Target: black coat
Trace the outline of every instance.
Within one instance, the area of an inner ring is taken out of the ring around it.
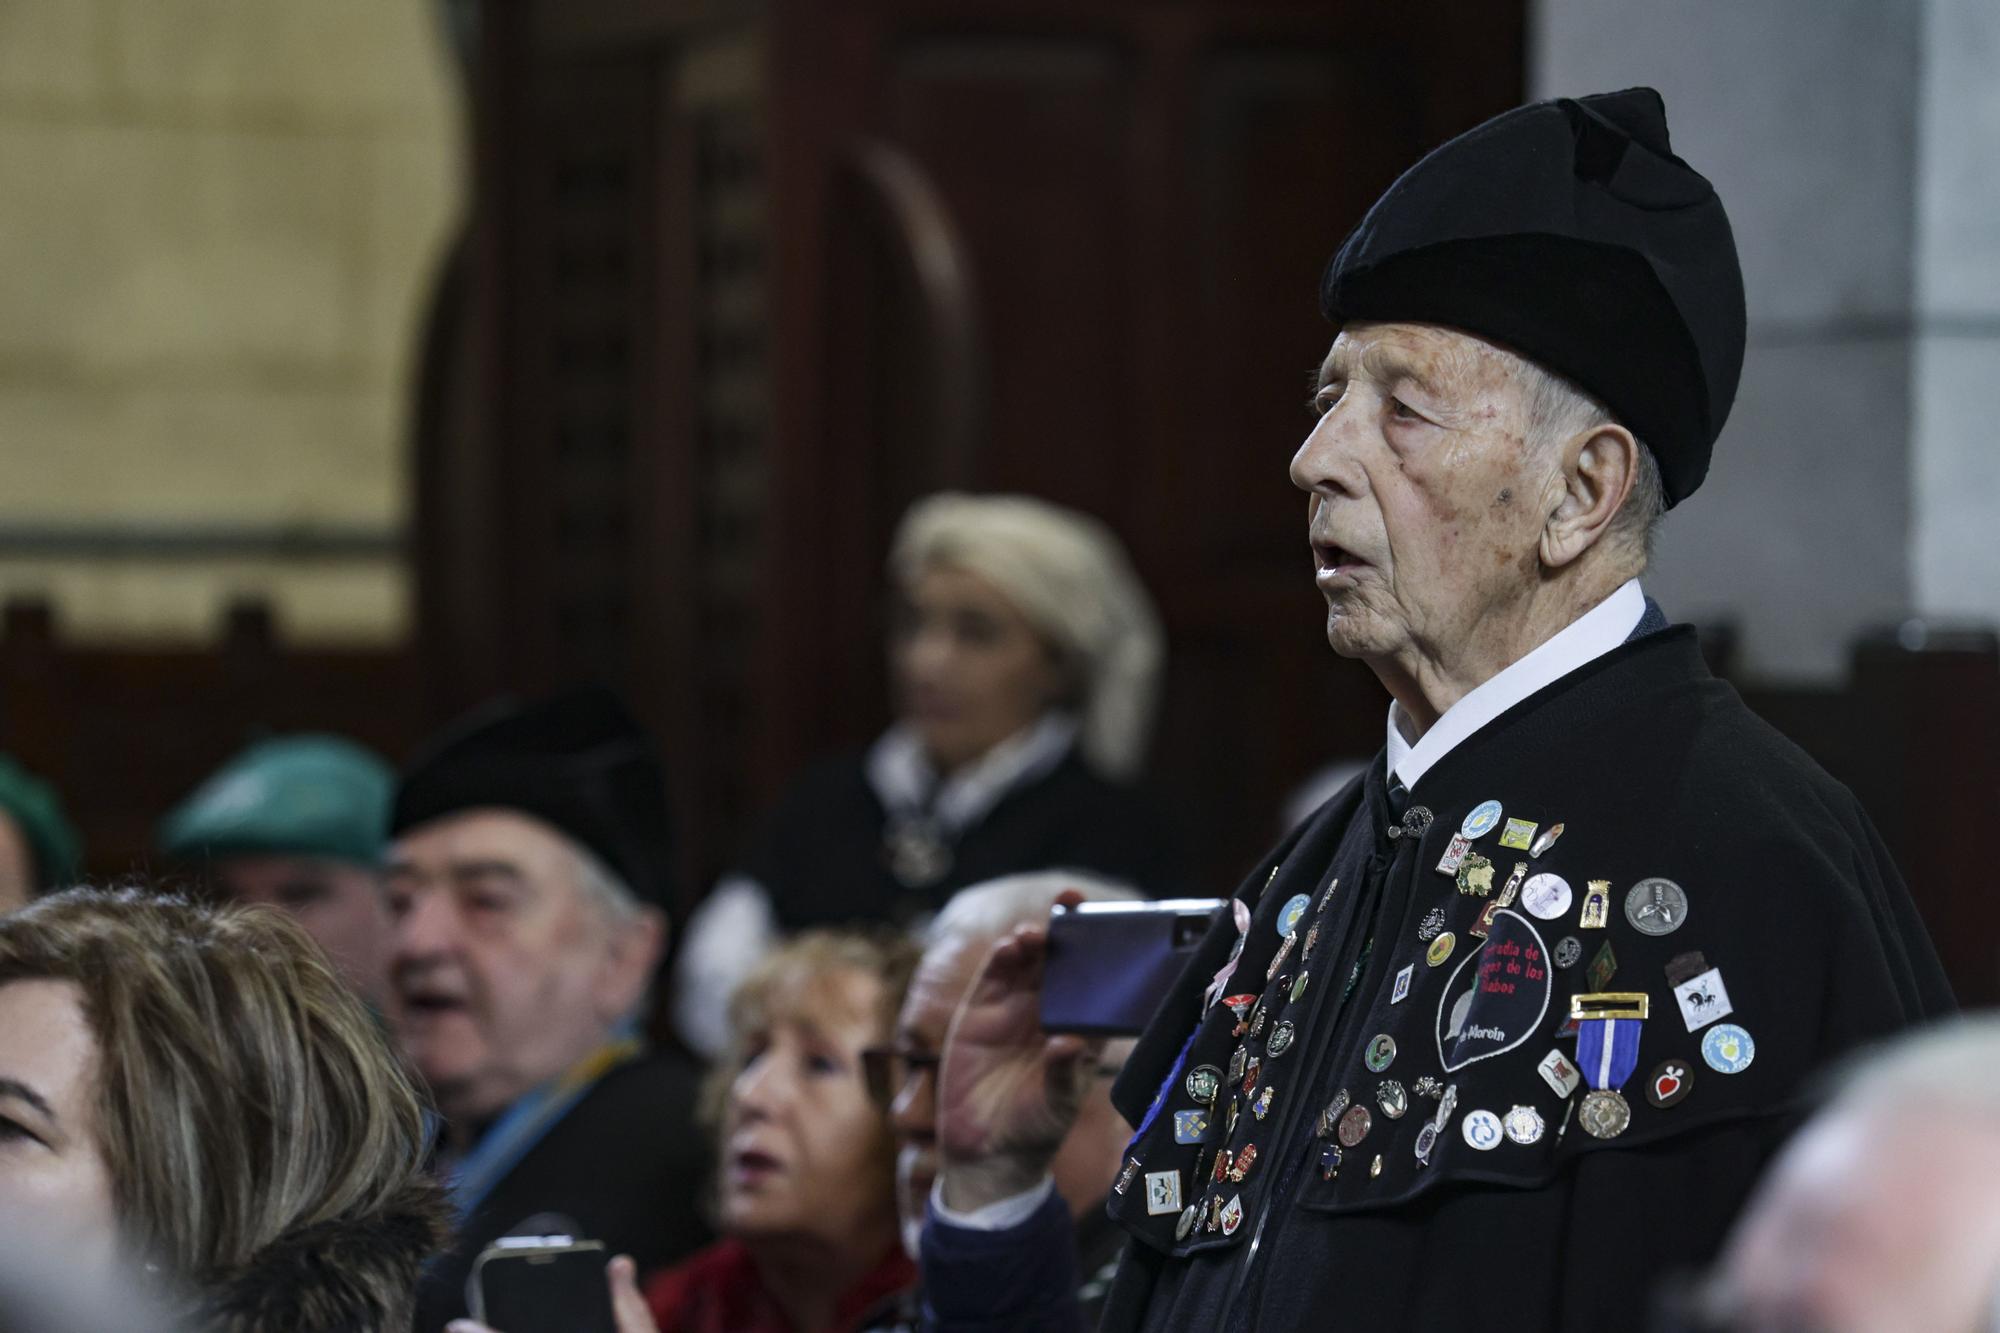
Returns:
[[[609,1255],[630,1254],[642,1275],[679,1259],[712,1239],[698,1204],[711,1159],[709,1136],[694,1123],[698,1074],[682,1057],[661,1053],[644,1056],[608,1071],[493,1188],[460,1228],[453,1247],[426,1270],[419,1289],[416,1333],[438,1333],[449,1320],[466,1316],[465,1281],[481,1250],[537,1214],[558,1214],[575,1222],[579,1237],[604,1241]]]
[[[1680,627],[1630,642],[1528,698],[1460,744],[1419,779],[1407,802],[1436,816],[1423,836],[1398,836],[1381,760],[1298,831],[1238,891],[1255,913],[1229,993],[1259,994],[1264,1011],[1240,1043],[1228,1007],[1202,1008],[1202,988],[1224,962],[1236,931],[1218,925],[1128,1063],[1114,1097],[1140,1130],[1130,1186],[1112,1198],[1112,1211],[1133,1235],[1103,1322],[1116,1330],[1639,1330],[1659,1276],[1710,1259],[1762,1166],[1796,1116],[1810,1076],[1848,1048],[1949,1010],[1952,1001],[1927,935],[1882,844],[1852,795],[1752,713],[1704,668],[1691,630]],[[1634,1073],[1623,1088],[1630,1128],[1600,1140],[1574,1122],[1584,1091],[1560,1097],[1536,1069],[1552,1049],[1575,1060],[1577,1040],[1559,1035],[1572,993],[1642,991],[1651,998]],[[1502,887],[1517,861],[1567,879],[1576,901],[1552,921],[1514,904],[1484,944],[1469,932],[1492,898],[1468,895],[1436,867],[1469,813],[1489,798],[1540,829],[1563,822],[1563,836],[1540,856],[1498,845],[1505,823],[1475,841]],[[1721,975],[1733,1013],[1690,1032],[1671,985],[1698,951]],[[1658,875],[1686,891],[1685,925],[1665,934],[1641,933],[1625,915],[1630,887]],[[1343,1090],[1373,1121],[1328,1177],[1319,1115]],[[1206,1064],[1225,1075],[1206,1143],[1177,1144],[1174,1112],[1197,1109],[1186,1074]],[[1532,1107],[1545,1126],[1537,1140],[1476,1148],[1464,1134],[1470,1112],[1508,1113]],[[1749,1067],[1725,1074],[1704,1063],[1703,1038],[1724,1023],[1742,1027],[1756,1042]],[[1169,1172],[1202,1218],[1182,1240],[1173,1213],[1149,1214],[1144,1173]],[[1456,1086],[1457,1105],[1422,1165],[1415,1142],[1441,1104],[1414,1091],[1423,1077]],[[1692,1075],[1691,1091],[1664,1108],[1645,1095],[1664,1060]],[[1590,880],[1610,881],[1608,925],[1580,926]],[[1307,897],[1288,956],[1266,977],[1282,945],[1278,914],[1299,894]],[[1437,908],[1457,944],[1432,966],[1423,922]],[[1253,1096],[1226,1080],[1237,1046],[1259,1061]],[[1214,1183],[1217,1155],[1257,1149],[1242,1177]],[[1595,987],[1584,976],[1606,942],[1616,970]],[[1582,959],[1562,968],[1550,957],[1565,936],[1584,943]],[[1401,1085],[1409,1109],[1391,1118],[1380,1099],[1389,1080]],[[1392,1059],[1373,1070],[1365,1052],[1381,1034],[1396,1043]],[[1395,999],[1397,974],[1408,968],[1408,995]],[[1229,1224],[1208,1229],[1219,1204]]]
[[[1155,897],[1181,889],[1181,867],[1171,826],[1147,790],[1100,778],[1074,749],[1048,772],[1008,792],[954,843],[949,871],[934,885],[907,889],[890,874],[883,848],[887,812],[867,779],[864,757],[850,753],[807,768],[788,789],[741,869],[768,890],[781,927],[787,931],[860,920],[904,921],[939,908],[959,888],[1005,874],[1057,868],[1090,871],[1127,882]]]

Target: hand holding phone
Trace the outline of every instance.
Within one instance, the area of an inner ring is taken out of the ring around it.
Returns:
[[[568,1236],[508,1237],[481,1252],[468,1283],[468,1301],[475,1317],[448,1324],[448,1333],[659,1333],[637,1283],[636,1266],[624,1255],[604,1263],[604,1246],[598,1241],[577,1241]]]

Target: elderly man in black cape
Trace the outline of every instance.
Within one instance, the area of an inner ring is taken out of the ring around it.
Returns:
[[[1325,275],[1321,305],[1338,332],[1318,379],[1319,421],[1291,462],[1292,481],[1310,495],[1308,535],[1334,650],[1369,662],[1392,696],[1385,753],[1252,871],[1125,1068],[1114,1099],[1137,1128],[1109,1207],[1131,1236],[1103,1324],[1106,1329],[1639,1330],[1656,1275],[1706,1259],[1794,1116],[1802,1081],[1831,1055],[1952,1006],[1933,950],[1885,849],[1856,801],[1706,671],[1691,628],[1670,626],[1638,586],[1658,516],[1698,487],[1737,386],[1746,330],[1741,279],[1729,224],[1710,184],[1671,152],[1661,98],[1639,89],[1517,108],[1435,150],[1395,183],[1342,245]],[[1081,1042],[1035,1030],[1038,934],[1000,945],[957,1021],[941,1081],[943,1169],[925,1237],[925,1283],[939,1328],[1060,1327],[1074,1318],[1037,1305],[1065,1260],[1053,1209],[1021,1217],[1076,1093]]]

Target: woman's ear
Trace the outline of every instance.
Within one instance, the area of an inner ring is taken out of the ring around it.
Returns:
[[[1629,494],[1637,476],[1639,444],[1626,428],[1607,422],[1573,437],[1563,445],[1559,488],[1539,542],[1543,567],[1553,569],[1570,565],[1603,538]]]

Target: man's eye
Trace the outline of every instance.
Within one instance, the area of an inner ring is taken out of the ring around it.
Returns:
[[[1341,385],[1329,385],[1321,388],[1308,401],[1307,408],[1309,413],[1316,417],[1323,416],[1335,406],[1345,394]]]
[[[1391,415],[1397,419],[1410,420],[1421,419],[1419,414],[1411,408],[1399,398],[1393,396],[1389,399],[1391,406]]]

